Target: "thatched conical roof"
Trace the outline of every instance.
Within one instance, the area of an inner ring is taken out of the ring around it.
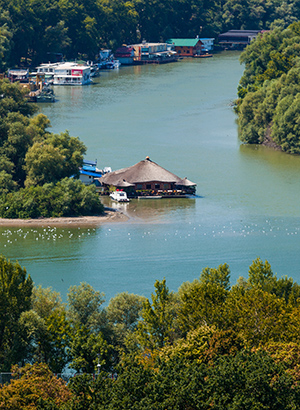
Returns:
[[[176,185],[184,186],[188,187],[195,186],[198,184],[191,182],[193,181],[188,180],[186,176],[185,178],[181,179],[180,183],[176,183]]]
[[[184,179],[184,180],[160,166],[155,162],[151,161],[149,157],[145,157],[147,158],[130,167],[125,168],[112,172],[106,174],[99,179],[100,182],[108,185],[121,186],[120,183],[125,182],[125,181],[130,184],[145,183],[154,181],[158,181],[164,183],[174,183],[178,185],[182,185],[189,186],[185,183],[188,181],[191,187],[197,185],[189,181]]]

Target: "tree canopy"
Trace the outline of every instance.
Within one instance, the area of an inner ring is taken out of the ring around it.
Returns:
[[[5,68],[11,65],[17,65],[27,63],[33,65],[55,59],[58,54],[63,54],[67,59],[82,57],[93,60],[101,48],[115,49],[125,43],[132,44],[145,39],[149,41],[159,41],[177,37],[194,38],[198,35],[205,37],[216,37],[219,33],[232,29],[262,29],[266,30],[277,27],[284,28],[300,19],[299,5],[297,0],[280,2],[276,0],[266,2],[259,0],[226,0],[222,2],[195,0],[175,0],[171,1],[161,0],[112,0],[108,2],[104,0],[93,1],[85,0],[48,0],[44,2],[33,0],[1,0],[0,4],[2,12],[0,19],[0,67]]]
[[[238,120],[241,140],[247,143],[272,145],[287,153],[300,154],[299,113],[299,88],[300,26],[300,22],[295,22],[284,30],[278,28],[262,35],[250,44],[241,55],[241,62],[245,64],[245,69],[238,90],[239,99],[237,103]]]
[[[62,216],[93,215],[103,213],[103,206],[100,201],[94,186],[85,186],[77,179],[86,149],[85,145],[76,137],[71,137],[67,131],[57,134],[49,133],[50,121],[44,114],[32,115],[38,110],[36,106],[27,102],[24,98],[24,93],[17,84],[11,84],[6,80],[0,80],[0,217],[7,218],[32,218]]]
[[[12,383],[0,386],[0,408],[11,409],[21,408],[58,410],[181,409],[268,409],[297,410],[300,402],[299,372],[300,342],[299,332],[300,318],[300,286],[290,278],[276,276],[268,262],[258,258],[250,265],[247,279],[242,277],[233,286],[230,282],[230,269],[226,263],[214,268],[207,267],[202,270],[200,277],[191,283],[184,283],[177,292],[170,292],[164,279],[155,283],[151,300],[127,293],[116,295],[105,307],[103,293],[85,283],[69,288],[67,303],[63,303],[59,294],[49,289],[35,288],[25,270],[1,257],[1,302],[0,330],[2,329],[0,344],[1,370],[9,371],[12,365]],[[51,373],[60,373],[67,368],[77,372],[67,385]],[[13,323],[7,319],[14,314]]]

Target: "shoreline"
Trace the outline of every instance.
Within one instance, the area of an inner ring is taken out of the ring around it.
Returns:
[[[94,216],[89,216],[67,217],[48,218],[32,219],[10,219],[0,218],[0,226],[7,227],[17,226],[28,227],[58,226],[61,227],[66,226],[70,227],[71,226],[81,226],[92,227],[99,226],[106,223],[127,222],[129,218],[122,212],[116,210],[112,211],[111,209],[105,209],[104,215]]]

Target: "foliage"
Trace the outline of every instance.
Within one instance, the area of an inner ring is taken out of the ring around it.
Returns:
[[[26,188],[22,188],[18,191],[12,192],[2,192],[0,199],[0,216],[3,218],[28,218],[51,217],[65,217],[85,215],[98,215],[102,214],[104,209],[97,194],[94,186],[85,186],[78,180],[66,178],[56,183],[46,184],[42,186],[31,186]]]
[[[37,364],[31,365],[27,364],[26,366],[20,368],[17,366],[13,366],[12,373],[13,378],[10,384],[2,386],[0,389],[0,408],[8,410],[35,410],[52,406],[53,410],[58,410],[59,407],[70,400],[71,395],[65,383],[60,379],[56,378],[45,364]],[[40,407],[42,403],[44,405]]]
[[[31,305],[31,297],[33,285],[31,277],[27,273],[18,263],[13,263],[0,256],[0,371],[9,371],[11,364],[21,361],[23,358],[23,347],[21,341],[21,329],[19,321],[22,314],[30,309]]]
[[[68,294],[68,317],[74,324],[83,325],[89,329],[94,330],[98,329],[102,322],[103,312],[101,307],[105,300],[104,298],[104,294],[98,291],[95,291],[92,286],[84,282],[77,286],[70,286]]]
[[[230,29],[268,29],[277,27],[285,28],[291,23],[296,24],[300,17],[298,0],[286,1],[271,0],[267,2],[260,0],[224,0],[223,2],[195,0],[173,0],[172,2],[164,0],[111,0],[108,4],[107,0],[99,0],[95,2],[84,0],[71,1],[67,0],[49,0],[45,3],[28,0],[0,0],[1,8],[4,12],[0,22],[0,59],[2,50],[3,60],[1,66],[5,67],[25,63],[35,65],[39,63],[55,59],[58,53],[69,59],[83,56],[92,61],[101,48],[114,49],[124,43],[133,44],[144,39],[151,41],[165,40],[172,37],[179,37],[193,38],[197,35],[205,37],[216,37],[221,32]]]
[[[130,294],[127,292],[123,292],[118,294],[110,300],[108,305],[106,309],[107,319],[112,331],[113,335],[114,344],[117,346],[124,346],[125,340],[128,335],[136,330],[138,323],[141,318],[141,314],[143,302],[145,302],[145,298],[134,294]]]
[[[80,142],[78,138],[70,137],[67,131],[59,135],[55,134],[51,134],[43,142],[35,142],[28,150],[25,157],[25,163],[24,168],[26,172],[27,176],[25,183],[26,186],[42,185],[46,183],[56,182],[61,179],[74,175],[78,176],[79,168],[82,164],[83,159],[83,155],[86,151],[86,148],[82,142]]]
[[[83,325],[78,326],[74,333],[70,346],[70,353],[72,360],[69,366],[80,373],[96,373],[98,364],[106,371],[110,369],[113,362],[111,346],[104,339],[101,333],[93,332]]]
[[[67,304],[62,303],[60,295],[50,289],[32,288],[31,280],[26,281],[26,272],[2,258],[2,281],[1,302],[2,314],[0,324],[6,330],[1,336],[0,354],[5,364],[1,370],[8,370],[8,366],[20,362],[35,363],[35,367],[26,366],[23,377],[0,389],[0,408],[26,408],[58,410],[186,409],[295,409],[299,408],[300,352],[299,328],[300,324],[299,285],[288,277],[277,278],[268,262],[258,258],[250,265],[247,279],[241,278],[230,288],[228,264],[203,269],[199,279],[191,283],[184,283],[177,293],[170,292],[164,280],[155,282],[155,291],[150,300],[126,293],[119,294],[104,308],[104,295],[85,283],[70,287]],[[49,381],[50,371],[61,372],[67,366],[78,372],[70,381],[68,387]],[[42,389],[45,377],[50,384],[39,398],[37,381],[40,376]],[[6,311],[16,319],[12,324],[6,317]],[[44,364],[39,367],[41,361],[47,363],[49,368]]]
[[[300,137],[298,124],[299,102],[299,63],[300,51],[299,22],[294,22],[287,30],[276,29],[261,36],[247,47],[241,56],[241,60],[246,66],[238,90],[239,99],[236,106],[239,117],[240,140],[252,144],[271,143],[287,153],[300,154]]]
[[[10,83],[6,80],[0,80],[0,218],[30,218],[87,215],[103,214],[103,207],[96,192],[95,187],[87,187],[77,180],[70,180],[69,177],[78,178],[79,171],[86,149],[85,145],[77,138],[71,137],[67,131],[60,134],[53,134],[47,131],[51,123],[43,113],[31,118],[37,107],[27,102],[24,98],[24,93],[18,85]]]
[[[215,325],[219,327],[223,327],[224,317],[224,304],[228,295],[230,271],[228,265],[224,264],[219,266],[217,269],[213,268],[204,268],[201,274],[200,280],[196,280],[190,284],[184,284],[179,291],[181,301],[178,314],[178,322],[181,329],[186,332],[201,326],[211,326]]]
[[[160,348],[173,341],[175,336],[174,321],[174,315],[175,301],[174,297],[167,287],[165,278],[161,281],[156,281],[154,285],[156,292],[151,294],[152,301],[152,305],[148,299],[143,303],[142,318],[144,319],[138,325],[138,333],[140,337],[140,342],[144,347],[148,347],[151,349]]]
[[[68,352],[68,348],[70,344],[71,334],[71,330],[70,325],[66,319],[66,313],[65,306],[61,301],[60,295],[56,292],[52,292],[51,288],[44,289],[40,287],[33,288],[32,297],[32,309],[22,313],[20,320],[24,349],[23,356],[27,361],[34,362],[41,362],[46,363],[53,372],[57,373],[61,373],[70,359]]]

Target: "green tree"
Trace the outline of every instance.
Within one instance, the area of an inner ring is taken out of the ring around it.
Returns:
[[[213,409],[220,409],[229,408],[234,410],[241,409],[280,409],[284,410],[289,409],[296,409],[298,405],[299,395],[299,388],[294,389],[292,377],[285,373],[284,367],[279,364],[276,364],[270,356],[264,352],[251,353],[246,351],[243,351],[234,356],[222,356],[209,371],[207,381],[207,387],[209,398],[209,403],[213,403]]]
[[[38,185],[42,185],[46,183],[56,182],[65,177],[69,177],[73,175],[78,175],[80,166],[82,165],[83,159],[83,155],[86,151],[86,148],[82,142],[77,138],[72,137],[66,132],[59,135],[55,134],[49,135],[44,141],[34,143],[28,150],[25,159],[25,164],[24,168],[27,174],[27,178],[25,182],[25,186]]]
[[[105,302],[104,293],[99,292],[94,290],[92,286],[84,282],[77,286],[75,285],[70,287],[68,293],[67,297],[68,303],[68,316],[71,321],[76,325],[84,326],[88,329],[96,331],[102,330],[101,329],[105,315],[101,305]]]
[[[151,294],[152,304],[148,299],[143,303],[142,318],[143,319],[138,325],[138,333],[141,339],[141,342],[144,347],[148,347],[152,349],[161,348],[167,344],[172,342],[176,336],[175,325],[175,306],[176,301],[175,296],[171,293],[166,285],[166,280],[164,279],[161,281],[156,281],[154,286],[156,292]]]
[[[9,57],[11,46],[11,40],[13,35],[9,28],[9,15],[7,11],[5,11],[1,13],[0,18],[0,71],[4,71],[7,67],[9,62]]]
[[[97,333],[93,332],[83,325],[77,326],[72,337],[70,353],[72,360],[70,364],[70,367],[81,373],[97,373],[97,364],[107,371],[111,368],[112,360],[112,352],[111,347],[104,339],[101,333]]]
[[[31,297],[33,285],[31,277],[27,273],[18,263],[13,263],[1,256],[0,259],[0,371],[9,371],[12,364],[17,363],[23,359],[23,347],[21,341],[21,330],[19,321],[22,313],[28,311],[31,307]]]
[[[200,283],[203,284],[214,284],[221,287],[229,292],[230,288],[230,270],[228,264],[224,263],[226,264],[220,265],[219,264],[218,268],[210,268],[208,267],[203,269],[201,274],[200,277]]]
[[[282,341],[285,339],[288,325],[288,314],[285,301],[283,299],[279,299],[276,295],[266,292],[257,287],[249,290],[235,289],[231,291],[226,301],[226,305],[224,309],[224,314],[227,319],[227,326],[234,330],[243,340],[247,347],[254,347],[272,340],[275,341]]]
[[[178,320],[180,328],[185,332],[196,329],[201,326],[212,326],[223,327],[226,322],[226,318],[224,314],[224,304],[228,295],[229,277],[229,270],[228,265],[225,264],[216,269],[205,268],[200,277],[200,281],[196,280],[190,284],[183,284],[179,291],[181,301],[178,313]]]
[[[32,298],[32,310],[22,313],[20,320],[20,324],[23,330],[24,345],[28,353],[27,360],[46,363],[53,372],[58,373],[62,372],[69,360],[68,349],[70,345],[71,335],[71,329],[70,324],[66,318],[66,311],[65,306],[62,302],[59,294],[50,288],[44,289],[40,287],[33,289]]]
[[[106,310],[107,315],[107,319],[112,330],[114,339],[114,344],[122,346],[128,333],[135,331],[138,325],[141,315],[142,308],[145,298],[134,294],[130,294],[127,292],[123,292],[118,294],[110,300]]]

